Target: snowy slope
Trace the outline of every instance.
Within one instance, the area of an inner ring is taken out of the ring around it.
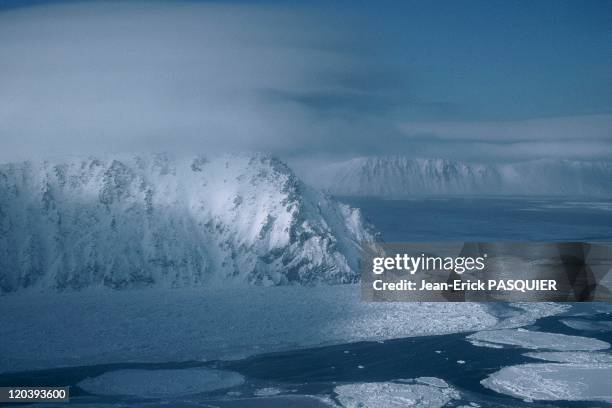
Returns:
[[[394,197],[424,195],[455,195],[459,194],[490,195],[541,195],[564,196],[584,195],[597,196],[612,196],[612,162],[587,162],[564,160],[544,160],[507,164],[478,164],[440,159],[414,159],[401,156],[374,157],[361,157],[346,161],[333,163],[303,172],[309,182],[334,194],[341,195],[353,195]]]
[[[118,288],[151,286],[162,287],[189,287],[226,282],[264,284],[354,282],[358,275],[358,252],[362,243],[373,239],[373,235],[364,224],[359,211],[338,203],[303,184],[284,163],[263,155],[230,155],[212,158],[174,159],[163,154],[141,157],[92,158],[0,165],[0,292],[8,292],[27,287],[61,289],[75,289],[92,286]]]

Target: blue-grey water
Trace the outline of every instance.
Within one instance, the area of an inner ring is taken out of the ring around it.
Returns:
[[[526,402],[496,393],[481,386],[480,381],[490,374],[505,366],[526,362],[536,361],[522,355],[528,350],[517,348],[492,349],[474,346],[465,340],[467,333],[402,339],[383,342],[364,342],[262,355],[231,362],[172,362],[161,364],[135,364],[131,363],[67,368],[0,375],[0,385],[72,385],[72,402],[90,406],[108,404],[115,406],[156,406],[163,405],[185,407],[204,406],[227,407],[323,407],[321,402],[304,395],[332,395],[336,384],[381,381],[428,376],[444,379],[461,392],[462,399],[452,402],[453,407],[472,402],[484,407],[580,407],[609,406],[604,403],[574,402]],[[507,240],[576,241],[612,241],[612,201],[591,201],[547,199],[471,199],[465,198],[406,200],[387,200],[343,197],[342,201],[361,208],[365,216],[380,230],[387,241],[424,241],[447,240],[484,241]],[[124,397],[103,397],[89,394],[75,386],[83,379],[123,368],[160,369],[210,367],[235,371],[245,376],[246,383],[236,389],[244,397],[228,398],[224,390],[177,400],[153,400]],[[596,338],[612,343],[610,326],[596,324],[612,321],[610,306],[598,304],[577,304],[563,316],[556,316],[540,319],[531,329]],[[281,397],[253,397],[254,390],[262,387],[275,387],[283,390]],[[584,323],[584,330],[572,329],[559,321],[568,315]],[[489,307],[499,310],[509,306],[496,304]],[[466,364],[458,364],[457,360],[464,360]]]
[[[340,200],[361,209],[363,213],[383,235],[386,242],[451,240],[466,241],[509,241],[612,241],[612,200],[597,200],[545,198],[478,198],[458,197],[399,200],[341,197]]]

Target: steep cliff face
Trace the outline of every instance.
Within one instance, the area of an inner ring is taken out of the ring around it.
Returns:
[[[428,195],[537,195],[566,196],[577,195],[612,196],[612,162],[587,162],[564,160],[542,160],[509,164],[477,164],[441,159],[416,159],[399,156],[363,157],[327,165],[306,173],[309,182],[334,194],[341,195],[375,196],[392,197]]]
[[[374,235],[364,223],[358,210],[346,206],[303,184],[284,163],[263,155],[234,155],[177,159],[161,155],[137,157],[93,158],[0,165],[0,291],[8,292],[30,287],[62,290],[98,286],[117,288],[149,286],[164,287],[186,287],[224,283],[272,285],[294,283],[341,283],[357,281],[360,245],[374,239]]]

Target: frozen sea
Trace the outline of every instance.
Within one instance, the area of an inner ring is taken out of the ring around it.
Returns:
[[[155,300],[159,309],[141,302],[137,308],[128,302],[138,302],[138,294],[122,300],[122,307],[134,307],[134,316],[127,314],[119,328],[110,328],[117,310],[91,296],[80,313],[105,312],[100,325],[82,341],[71,340],[82,328],[71,329],[70,313],[74,297],[59,298],[67,306],[57,309],[65,320],[65,328],[58,332],[38,318],[37,308],[49,308],[50,302],[26,307],[23,299],[0,299],[0,306],[11,311],[13,320],[1,316],[0,385],[71,385],[71,405],[96,406],[257,407],[575,407],[612,406],[606,388],[612,389],[612,366],[609,346],[612,342],[612,305],[602,303],[576,304],[567,307],[494,304],[463,307],[456,316],[448,309],[427,309],[428,305],[408,304],[378,309],[357,305],[330,314],[327,322],[325,312],[336,305],[327,298],[337,297],[343,302],[353,302],[350,290],[305,294],[305,306],[293,306],[258,326],[258,332],[243,332],[237,315],[243,303],[226,313],[205,302],[201,304],[191,298],[167,315],[159,315],[157,322],[173,321],[177,325],[159,337],[168,342],[160,345],[142,340],[130,342],[147,327],[147,319],[136,319],[151,310],[156,313],[180,302],[160,296]],[[339,199],[361,209],[366,217],[381,231],[386,241],[424,241],[447,240],[486,241],[505,240],[578,241],[612,241],[612,201],[569,199],[436,198],[407,200],[390,200],[343,197]],[[418,325],[436,312],[438,321],[461,322],[455,327]],[[292,290],[280,292],[281,303],[296,302],[300,295]],[[197,320],[183,314],[200,311],[204,314],[219,313],[219,317]],[[512,388],[514,375],[530,379],[520,388]],[[371,333],[367,330],[378,315],[387,319]],[[221,331],[211,331],[202,326],[222,320]],[[98,337],[107,347],[87,349]],[[252,292],[254,302],[265,302],[266,296]],[[259,310],[250,310],[249,321],[258,318]],[[539,381],[546,384],[546,393],[538,391]],[[252,344],[247,353],[235,346]],[[211,351],[218,343],[225,347],[220,352]],[[155,329],[142,337],[155,339]],[[34,359],[26,352],[43,354]]]

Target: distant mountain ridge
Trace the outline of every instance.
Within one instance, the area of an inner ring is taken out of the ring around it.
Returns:
[[[269,156],[257,154],[177,159],[163,155],[73,159],[0,165],[0,292],[10,292],[26,288],[37,288],[59,290],[93,287],[129,288],[134,287],[192,287],[225,283],[273,285],[295,283],[305,284],[355,282],[358,278],[358,256],[362,243],[374,240],[374,233],[364,222],[359,211],[340,203],[302,183],[284,163]]]
[[[432,195],[523,195],[556,196],[612,196],[612,163],[603,161],[595,162],[563,160],[541,160],[508,164],[479,164],[441,159],[416,159],[400,156],[371,156],[333,163],[304,172],[304,177],[314,185],[336,195],[361,196],[398,197]]]

